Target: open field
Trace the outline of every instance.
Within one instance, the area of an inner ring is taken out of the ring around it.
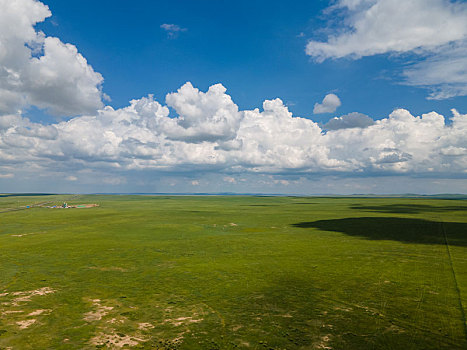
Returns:
[[[467,349],[465,316],[467,303],[467,201],[458,200],[268,197],[70,196],[0,196],[0,349],[93,349],[97,348],[186,349]],[[43,207],[6,211],[12,208],[46,202],[59,205],[66,200],[68,204],[97,203],[95,208],[54,210]]]

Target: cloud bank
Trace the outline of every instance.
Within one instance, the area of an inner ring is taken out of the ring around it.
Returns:
[[[131,101],[128,107],[117,109],[108,106],[99,110],[97,114],[83,116],[49,125],[35,123],[19,115],[8,114],[0,117],[0,162],[5,173],[11,173],[13,169],[34,169],[38,171],[77,169],[106,169],[112,171],[146,170],[169,172],[213,171],[233,174],[241,172],[271,174],[327,173],[404,174],[467,175],[467,117],[454,110],[450,125],[446,124],[444,116],[433,112],[415,117],[406,110],[397,109],[386,118],[373,122],[362,114],[352,114],[329,121],[326,132],[310,119],[294,117],[280,99],[265,100],[261,109],[240,111],[221,84],[212,85],[206,93],[187,83],[177,91],[167,95],[165,106],[150,96]],[[175,117],[169,116],[169,106],[177,112]]]

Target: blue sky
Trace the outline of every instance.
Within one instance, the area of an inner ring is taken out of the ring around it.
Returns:
[[[95,70],[104,76],[103,90],[112,98],[111,106],[124,108],[130,99],[142,97],[150,93],[162,101],[166,94],[175,90],[188,81],[203,90],[216,83],[222,83],[241,109],[251,109],[261,105],[265,99],[281,98],[296,116],[312,117],[313,106],[328,93],[335,92],[343,102],[337,113],[314,116],[313,120],[326,121],[333,116],[356,112],[364,113],[376,119],[385,117],[397,107],[405,108],[417,115],[434,110],[448,116],[452,107],[462,111],[467,110],[467,98],[459,97],[443,100],[427,100],[427,90],[401,85],[399,75],[404,63],[415,59],[379,55],[356,60],[346,58],[317,63],[304,53],[308,39],[326,39],[322,32],[328,20],[321,12],[330,5],[328,1],[153,1],[136,1],[129,5],[127,1],[50,1],[43,1],[49,6],[53,15],[38,27],[49,35],[58,37],[77,46]],[[166,31],[159,27],[163,23],[176,24],[186,29],[174,38],[168,38]]]
[[[0,57],[0,152],[0,191],[93,192],[219,192],[314,193],[467,192],[467,153],[465,119],[467,108],[467,5],[465,1],[431,0],[242,1],[110,1],[0,0],[4,34],[0,39],[6,54]]]

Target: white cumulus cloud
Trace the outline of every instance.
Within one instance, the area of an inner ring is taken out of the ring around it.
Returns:
[[[329,35],[325,41],[309,40],[305,52],[319,62],[329,59],[348,57],[355,59],[365,56],[390,53],[399,54],[409,52],[418,56],[419,62],[408,66],[403,73],[405,84],[426,88],[431,91],[429,98],[438,99],[467,95],[466,85],[467,85],[465,54],[467,50],[467,3],[458,1],[442,0],[339,0],[325,12],[329,17],[337,15],[340,20],[338,25],[328,28]]]
[[[338,96],[334,94],[331,93],[326,95],[323,100],[322,103],[317,103],[314,105],[313,114],[331,113],[335,112],[338,107],[341,106],[341,102]]]
[[[405,52],[417,49],[423,49],[430,50],[438,46],[454,41],[465,39],[467,35],[467,6],[462,3],[454,3],[448,0],[338,0],[332,9],[344,11],[347,27],[329,35],[326,43],[312,40],[307,43],[306,52],[320,61],[329,58],[338,58],[349,56],[356,58],[389,52]]]
[[[165,129],[169,137],[196,143],[197,142],[209,140],[229,140],[235,137],[235,134],[238,129],[241,115],[238,111],[238,107],[234,104],[230,96],[225,94],[226,90],[221,84],[217,84],[210,87],[208,91],[204,93],[193,87],[191,83],[186,83],[175,93],[168,94],[166,98],[167,105],[175,109],[179,116],[175,123]]]
[[[0,0],[0,113],[16,113],[26,106],[31,105],[47,109],[52,113],[58,115],[77,115],[87,113],[93,113],[98,109],[103,107],[101,87],[103,80],[102,76],[93,69],[73,45],[62,43],[58,38],[48,37],[43,33],[35,30],[33,26],[51,16],[50,11],[47,6],[38,1],[32,0]]]

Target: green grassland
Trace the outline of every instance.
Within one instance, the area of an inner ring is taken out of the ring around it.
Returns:
[[[217,196],[16,196],[0,195],[0,349],[84,349],[107,348],[174,349],[467,349],[465,316],[467,301],[467,201],[434,199]],[[61,204],[64,199],[70,204],[98,203],[100,207],[84,209],[52,209],[41,207],[12,211],[8,209],[39,203]]]

